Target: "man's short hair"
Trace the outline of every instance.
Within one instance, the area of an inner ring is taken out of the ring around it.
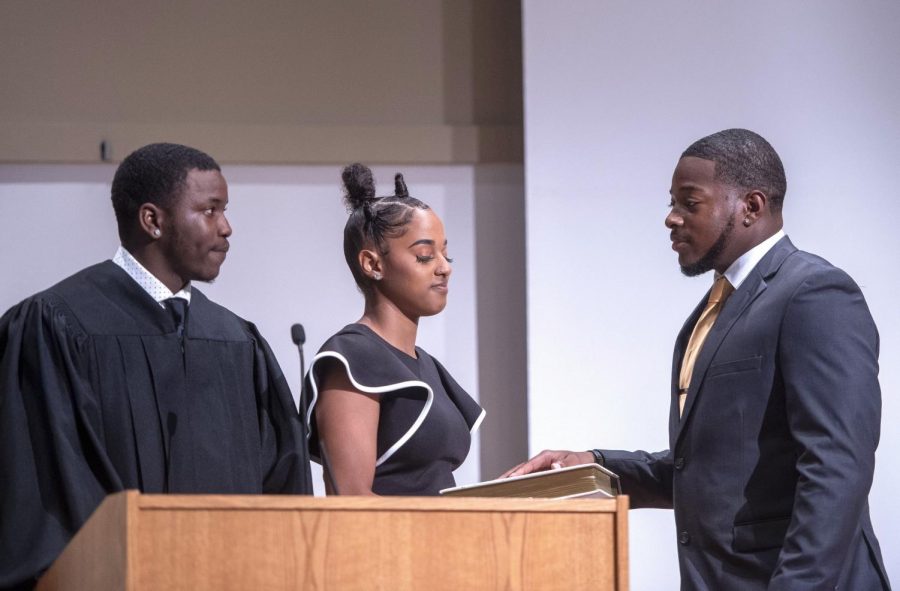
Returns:
[[[203,171],[212,170],[221,171],[219,165],[212,157],[201,151],[184,145],[165,143],[154,143],[135,150],[122,161],[115,174],[112,185],[111,198],[117,221],[120,238],[123,242],[130,237],[138,222],[137,217],[141,205],[151,203],[165,209],[169,209],[185,188],[188,172],[194,169]]]
[[[786,189],[786,177],[781,159],[768,141],[754,132],[744,129],[735,128],[721,131],[705,137],[695,142],[683,152],[682,157],[691,156],[713,161],[715,166],[716,179],[727,184],[749,190],[758,189],[767,195],[772,211],[781,211]]]

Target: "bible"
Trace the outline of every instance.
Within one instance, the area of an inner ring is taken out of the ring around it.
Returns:
[[[597,464],[583,464],[554,470],[549,470],[444,489],[439,492],[443,496],[476,497],[552,498],[557,499],[592,497],[609,498],[617,496],[620,492],[619,478],[616,474]]]

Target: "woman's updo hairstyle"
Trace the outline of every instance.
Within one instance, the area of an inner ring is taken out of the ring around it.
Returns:
[[[428,210],[429,206],[423,202],[409,195],[402,173],[395,174],[395,195],[376,198],[374,180],[371,170],[363,164],[355,163],[345,167],[342,176],[345,194],[343,199],[350,214],[344,229],[344,252],[347,263],[359,288],[366,294],[371,287],[371,279],[362,273],[358,258],[359,252],[365,249],[375,249],[382,257],[388,254],[386,239],[402,236],[406,231],[415,209]]]

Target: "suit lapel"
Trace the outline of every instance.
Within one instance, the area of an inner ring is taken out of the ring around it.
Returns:
[[[679,416],[678,401],[680,372],[683,358],[693,329],[708,301],[710,291],[709,289],[686,320],[677,337],[673,355],[671,385],[670,422],[669,426],[670,442],[674,446],[674,437],[679,427],[681,420]]]
[[[707,371],[721,344],[729,335],[737,320],[746,313],[749,305],[766,290],[769,281],[776,273],[786,258],[798,249],[785,236],[769,251],[750,273],[738,289],[729,297],[709,333],[696,360],[682,415],[678,416],[677,392],[680,367],[687,341],[699,314],[705,304],[705,299],[693,313],[680,334],[676,349],[676,357],[673,369],[673,404],[670,416],[670,443],[673,450],[686,425],[692,409],[696,402]]]

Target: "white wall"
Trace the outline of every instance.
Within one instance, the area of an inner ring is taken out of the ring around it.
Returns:
[[[341,202],[340,166],[225,166],[223,172],[229,182],[229,219],[234,229],[228,258],[216,283],[200,287],[207,295],[257,324],[270,343],[296,395],[299,391],[299,358],[288,332],[294,322],[303,323],[307,337],[305,351],[308,361],[323,342],[339,328],[360,318],[363,304],[342,255],[342,232],[347,215]],[[115,167],[106,165],[48,166],[0,165],[0,265],[5,279],[0,284],[0,310],[4,311],[19,301],[92,263],[112,257],[118,243],[108,189]],[[475,195],[489,186],[496,190],[521,194],[521,167],[501,165],[469,166],[374,166],[379,195],[393,192],[393,172],[403,171],[412,194],[428,202],[444,221],[454,262],[449,305],[441,315],[420,322],[419,344],[442,361],[462,386],[478,399],[478,351],[476,333],[476,300]],[[467,461],[455,474],[460,485],[479,480],[479,444],[476,436]],[[320,473],[314,469],[314,477],[321,493]],[[489,411],[487,420],[501,420]]]
[[[900,475],[900,435],[893,427],[900,419],[900,318],[894,302],[900,286],[897,188],[900,182],[900,71],[895,63],[900,52],[900,4],[895,2],[826,0],[814,3],[697,1],[689,2],[523,1],[528,279],[529,417],[530,449],[603,447],[658,450],[666,448],[671,348],[677,331],[712,279],[681,277],[663,223],[672,171],[681,151],[698,138],[727,127],[745,127],[763,134],[781,154],[787,171],[786,230],[800,248],[821,254],[849,272],[861,286],[881,333],[882,436],[870,500],[873,519],[890,574],[900,577]],[[672,512],[647,510],[631,512],[631,578],[634,591],[676,588],[678,577]]]

